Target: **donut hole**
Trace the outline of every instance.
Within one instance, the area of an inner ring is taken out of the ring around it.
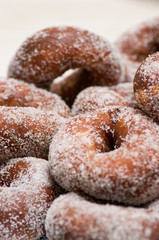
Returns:
[[[2,164],[0,171],[0,187],[18,187],[19,185],[24,183],[29,176],[28,169],[28,163],[25,163],[24,161],[20,161],[18,162],[14,162],[16,163],[8,167],[7,164],[5,167],[5,164]]]
[[[112,151],[115,150],[116,146],[115,148],[116,145],[113,137],[111,137],[109,141],[110,145],[110,150],[108,151]]]
[[[121,118],[119,121],[118,119],[115,125],[115,131],[114,136],[116,149],[120,147],[121,147],[121,146],[125,141],[126,137],[128,134],[129,129],[128,128],[129,124],[127,123],[125,118]]]
[[[121,146],[117,145],[117,140],[114,134],[111,134],[109,137],[110,151],[112,151],[120,147]]]
[[[119,148],[125,142],[125,138],[128,132],[127,124],[126,123],[124,118],[118,120],[114,123],[112,119],[110,118],[106,120],[107,124],[105,125],[102,124],[102,129],[97,127],[94,130],[95,133],[96,131],[95,138],[96,136],[95,147],[96,151],[103,153],[113,151]],[[112,117],[114,117],[113,115]]]
[[[102,138],[102,143],[100,143],[99,147],[97,143],[96,145],[96,150],[101,153],[109,152],[115,150],[113,149],[117,149],[116,148],[115,140],[112,133],[104,133],[106,134],[101,134],[103,135]]]
[[[116,132],[110,136],[109,139],[109,148],[110,146],[109,151],[113,151],[121,147],[121,145],[124,141],[124,140],[120,134],[119,132]]]
[[[58,95],[67,103],[70,108],[79,92],[91,85],[92,85],[92,79],[89,78],[89,73],[86,69],[80,68],[74,68],[76,69],[71,69],[67,70],[60,76],[53,80],[52,84],[50,86],[50,91]]]
[[[121,145],[125,143],[126,136],[128,135],[128,130],[129,132],[128,126],[129,126],[125,118],[121,118],[120,120],[119,118],[113,126],[113,128],[110,133],[107,134],[107,136],[109,140],[109,151],[112,151],[117,149],[121,147]]]
[[[120,147],[121,141],[119,141],[118,137],[115,133],[114,130],[112,130],[109,132],[105,131],[107,132],[101,134],[100,132],[100,134],[102,139],[101,142],[95,144],[96,151],[101,152],[99,153],[104,153],[113,151]]]

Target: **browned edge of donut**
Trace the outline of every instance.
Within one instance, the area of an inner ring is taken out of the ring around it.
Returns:
[[[62,27],[55,27],[43,29],[27,39],[24,42],[17,51],[10,64],[8,70],[8,76],[13,78],[22,79],[26,81],[31,82],[44,87],[52,82],[52,80],[64,73],[67,69],[83,68],[89,72],[92,84],[103,85],[108,84],[116,84],[124,79],[122,79],[123,70],[120,61],[120,56],[116,48],[105,39],[89,31],[78,28],[66,26]]]
[[[135,73],[137,69],[141,63],[148,55],[153,53],[159,50],[159,18],[158,16],[147,20],[141,23],[130,29],[123,34],[119,38],[116,42],[116,45],[120,51],[123,58],[123,64],[125,65],[125,69],[126,81],[128,81],[132,82],[134,78]]]
[[[55,200],[48,211],[45,224],[46,232],[50,240],[57,240],[61,239],[66,240],[82,239],[89,240],[130,240],[159,240],[159,218],[158,209],[149,209],[130,207],[126,207],[118,206],[107,204],[103,205],[95,203],[92,203],[79,196],[74,193],[68,193],[68,194],[61,196]]]
[[[0,239],[6,240],[27,239],[31,239],[36,238],[41,236],[45,233],[44,226],[45,219],[47,211],[54,199],[61,194],[61,189],[56,183],[51,176],[49,170],[48,162],[43,159],[39,159],[30,157],[30,158],[11,159],[0,166],[0,197],[1,201],[0,214]]]
[[[68,118],[70,115],[70,109],[60,97],[43,89],[37,88],[34,84],[30,84],[25,82],[21,80],[14,79],[2,77],[0,79],[0,106],[5,106],[30,107],[34,107],[43,110],[47,111],[51,111],[54,113],[58,114],[63,117]]]
[[[155,120],[159,122],[159,52],[156,52],[148,57],[142,62],[137,71],[134,80],[134,90],[137,103],[140,108]]]

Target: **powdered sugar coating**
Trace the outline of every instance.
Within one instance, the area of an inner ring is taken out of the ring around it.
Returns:
[[[119,82],[121,79],[123,71],[120,62],[120,57],[118,51],[108,41],[97,35],[86,30],[82,30],[82,29],[64,26],[65,27],[54,27],[45,29],[38,32],[26,40],[18,50],[15,55],[9,66],[8,75],[10,77],[20,79],[40,85],[49,85],[53,79],[59,76],[67,70],[71,68],[77,68],[79,67],[84,68],[90,72],[92,78],[92,82],[97,82],[98,84],[110,84]]]
[[[121,106],[129,106],[136,107],[137,105],[133,92],[133,84],[131,83],[121,83],[114,86],[108,87],[90,87],[86,89],[79,93],[72,107],[71,114],[74,116],[83,113],[93,111],[97,109],[106,107],[107,106],[114,106],[112,105]]]
[[[29,84],[19,80],[14,79],[0,78],[0,105],[3,106],[12,106],[29,107],[33,107],[47,111],[51,111],[58,114],[63,117],[68,117],[70,112],[68,107],[65,103],[60,97],[45,90],[37,88],[34,84]]]
[[[156,199],[149,204],[148,203],[148,208],[151,209],[152,209],[157,212],[159,211],[159,198],[157,199]]]
[[[121,83],[110,87],[110,90],[112,90],[116,92],[122,96],[128,103],[130,107],[137,108],[137,104],[134,93],[133,83],[131,82],[124,82],[126,83]]]
[[[107,205],[102,205],[94,203],[87,201],[74,193],[68,193],[68,194],[61,196],[55,200],[48,211],[45,224],[46,232],[49,240],[75,240],[73,239],[80,240],[159,240],[159,216],[158,211],[148,209],[140,208],[128,207],[124,207],[106,204]]]
[[[47,112],[33,108],[29,107],[7,107],[1,106],[0,109],[0,162],[11,158],[31,156],[34,157],[38,157],[47,159],[48,155],[49,145],[53,136],[59,128],[61,124],[65,121],[65,118],[60,117],[58,114],[54,114],[51,112]]]
[[[65,189],[71,191],[82,191],[97,198],[126,203],[135,205],[148,202],[159,196],[159,126],[151,121],[151,119],[130,108],[114,107],[110,107],[87,114],[80,115],[69,120],[66,123],[55,136],[50,146],[49,159],[51,172],[57,182]]]
[[[138,69],[134,79],[134,84],[135,96],[139,106],[146,113],[157,121],[159,121],[159,52],[155,52],[157,53],[151,55],[144,60]]]
[[[136,72],[142,60],[144,60],[148,55],[153,53],[159,50],[159,17],[155,17],[155,18],[150,19],[134,27],[126,32],[117,40],[116,44],[120,51],[122,55],[123,61],[124,66],[125,64],[126,80],[127,81],[133,81]]]
[[[97,109],[103,108],[107,106],[112,106],[116,105],[121,106],[128,106],[128,102],[118,94],[106,87],[89,87],[79,93],[72,107],[72,116],[73,116],[84,113],[93,111]]]
[[[44,233],[44,223],[47,211],[51,204],[54,199],[61,193],[59,188],[50,175],[49,170],[48,162],[42,159],[32,158],[22,158],[20,159],[11,159],[10,161],[6,162],[0,166],[0,197],[1,201],[0,206],[0,239],[7,240],[11,240],[34,239],[43,235]]]

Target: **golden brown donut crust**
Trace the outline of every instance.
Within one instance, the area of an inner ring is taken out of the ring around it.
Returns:
[[[89,87],[79,93],[73,104],[71,112],[72,116],[76,116],[76,115],[94,111],[99,109],[102,108],[110,106],[128,106],[128,102],[120,95],[114,91],[107,87]]]
[[[90,74],[91,80],[93,84],[101,85],[118,83],[121,79],[122,75],[122,67],[120,63],[120,57],[117,50],[106,40],[97,35],[88,31],[77,28],[67,26],[65,27],[54,27],[45,29],[38,32],[26,40],[18,50],[15,55],[9,66],[8,72],[8,76],[11,77],[24,80],[30,82],[43,86],[48,85],[52,82],[52,80],[59,76],[67,70],[73,68],[85,68]]]
[[[104,109],[87,114],[80,115],[68,120],[64,127],[60,129],[54,137],[50,147],[49,157],[51,172],[57,182],[64,188],[70,191],[82,191],[96,198],[136,205],[148,202],[159,196],[158,186],[159,172],[158,156],[159,140],[157,137],[159,133],[159,127],[149,118],[141,114],[141,112],[128,107],[109,107]]]
[[[6,240],[29,239],[34,239],[43,235],[45,231],[44,228],[44,223],[47,211],[50,206],[52,202],[56,197],[60,195],[60,189],[50,175],[49,170],[48,162],[43,159],[31,158],[23,158],[19,159],[13,159],[0,165],[0,197],[1,201],[0,214],[0,239]]]
[[[65,103],[60,97],[45,90],[38,88],[33,84],[29,84],[19,80],[13,79],[4,78],[0,78],[0,106],[7,106],[28,107],[32,107],[47,111],[50,111],[63,117],[68,118],[70,114],[70,112],[69,108]]]
[[[119,94],[127,101],[129,106],[132,107],[137,108],[137,104],[134,93],[133,83],[131,82],[123,82],[125,83],[121,83],[110,87],[109,89],[114,91]]]
[[[134,80],[134,88],[136,100],[140,108],[150,116],[156,120],[157,121],[159,121],[159,52],[156,52],[145,59],[140,66],[137,71]]]
[[[107,204],[99,204],[92,202],[88,201],[74,193],[68,193],[68,194],[58,197],[53,203],[48,211],[46,219],[45,225],[47,236],[50,240],[58,240],[60,239],[65,240],[69,239],[70,240],[78,239],[87,240],[154,240],[159,240],[159,218],[158,209],[150,209],[130,207],[126,207]]]
[[[71,115],[74,116],[79,114],[93,111],[102,108],[110,106],[127,106],[135,108],[139,107],[138,106],[134,95],[133,88],[133,83],[121,83],[116,85],[108,87],[90,87],[85,89],[78,94],[72,106],[71,111]]]
[[[34,157],[38,157],[46,159],[48,158],[49,145],[53,136],[59,128],[62,123],[63,123],[65,119],[56,114],[39,110],[34,108],[16,107],[6,107],[0,106],[0,140],[1,138],[0,147],[0,162],[9,159],[13,158],[30,156]]]
[[[125,66],[126,77],[126,81],[133,81],[135,73],[136,73],[137,69],[141,63],[148,55],[153,53],[159,50],[159,17],[155,17],[144,22],[129,30],[122,35],[116,42],[116,44],[120,51],[123,58],[123,63]]]

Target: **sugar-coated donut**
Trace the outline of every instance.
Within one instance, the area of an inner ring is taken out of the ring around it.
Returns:
[[[34,239],[43,235],[44,233],[44,223],[47,211],[50,206],[52,202],[60,193],[60,189],[55,182],[51,177],[49,170],[48,161],[41,159],[33,158],[29,157],[31,158],[12,159],[7,162],[1,164],[0,169],[0,232],[0,239],[7,240],[13,240],[22,239],[29,240]]]
[[[8,106],[29,107],[33,107],[47,111],[51,111],[58,114],[63,117],[69,117],[70,111],[66,104],[65,103],[60,97],[45,90],[38,88],[33,84],[29,84],[19,80],[13,79],[9,79],[2,77],[4,78],[0,78],[0,106]]]
[[[153,53],[159,50],[159,16],[154,18],[146,21],[129,30],[126,32],[118,39],[116,44],[120,51],[123,57],[123,63],[125,66],[126,77],[126,81],[133,81],[136,71],[142,60],[144,60],[148,55]]]
[[[50,91],[57,94],[57,95],[61,96],[64,101],[71,107],[77,95],[85,86],[80,83],[85,81],[87,84],[88,78],[88,73],[86,70],[79,68],[75,68],[77,69],[70,69],[66,71],[63,75],[55,79],[50,86]]]
[[[53,114],[52,112],[47,112],[39,110],[34,108],[28,107],[7,107],[1,106],[0,109],[0,163],[5,160],[12,158],[23,157],[27,157],[31,156],[34,157],[38,157],[47,159],[48,157],[49,145],[53,136],[59,128],[65,119],[61,117],[57,114]]]
[[[57,27],[47,28],[36,33],[25,41],[20,48],[19,48],[9,66],[8,72],[8,76],[14,78],[24,80],[28,82],[32,82],[40,86],[48,86],[52,81],[54,79],[64,73],[66,70],[76,68],[85,68],[89,73],[92,84],[103,85],[108,84],[115,84],[122,80],[123,80],[123,71],[118,52],[114,45],[112,46],[108,41],[97,35],[88,31],[73,27],[66,26],[62,27]],[[81,85],[87,85],[89,86],[87,82],[81,83]]]
[[[134,86],[135,96],[138,104],[141,109],[157,121],[159,121],[159,52],[156,52],[145,59],[140,66],[137,71],[134,80]]]
[[[72,106],[72,116],[73,116],[84,113],[89,112],[102,108],[109,106],[128,106],[128,103],[122,96],[106,87],[89,87],[80,92],[75,100],[73,105]]]
[[[116,85],[111,86],[109,89],[114,91],[121,95],[128,103],[130,107],[138,108],[137,107],[137,103],[135,98],[134,93],[133,83],[131,82],[123,82],[125,83],[121,83]]]
[[[131,83],[122,83],[109,87],[90,87],[85,89],[78,94],[72,106],[72,116],[74,116],[83,113],[93,111],[97,109],[106,107],[107,106],[114,106],[112,105],[121,106],[128,106],[136,108],[137,106],[133,91],[133,84]]]
[[[82,191],[96,198],[125,203],[134,205],[143,204],[159,196],[159,126],[155,123],[149,117],[142,115],[140,111],[125,107],[109,107],[87,114],[82,114],[67,120],[66,124],[55,135],[51,144],[49,154],[50,170],[56,181],[65,189],[71,191]]]
[[[74,193],[68,193],[68,194],[61,196],[55,200],[49,209],[47,215],[45,225],[47,235],[50,240],[75,240],[120,240],[159,240],[159,211],[149,209],[129,207],[124,207],[107,204],[103,205],[90,202],[79,196]]]

